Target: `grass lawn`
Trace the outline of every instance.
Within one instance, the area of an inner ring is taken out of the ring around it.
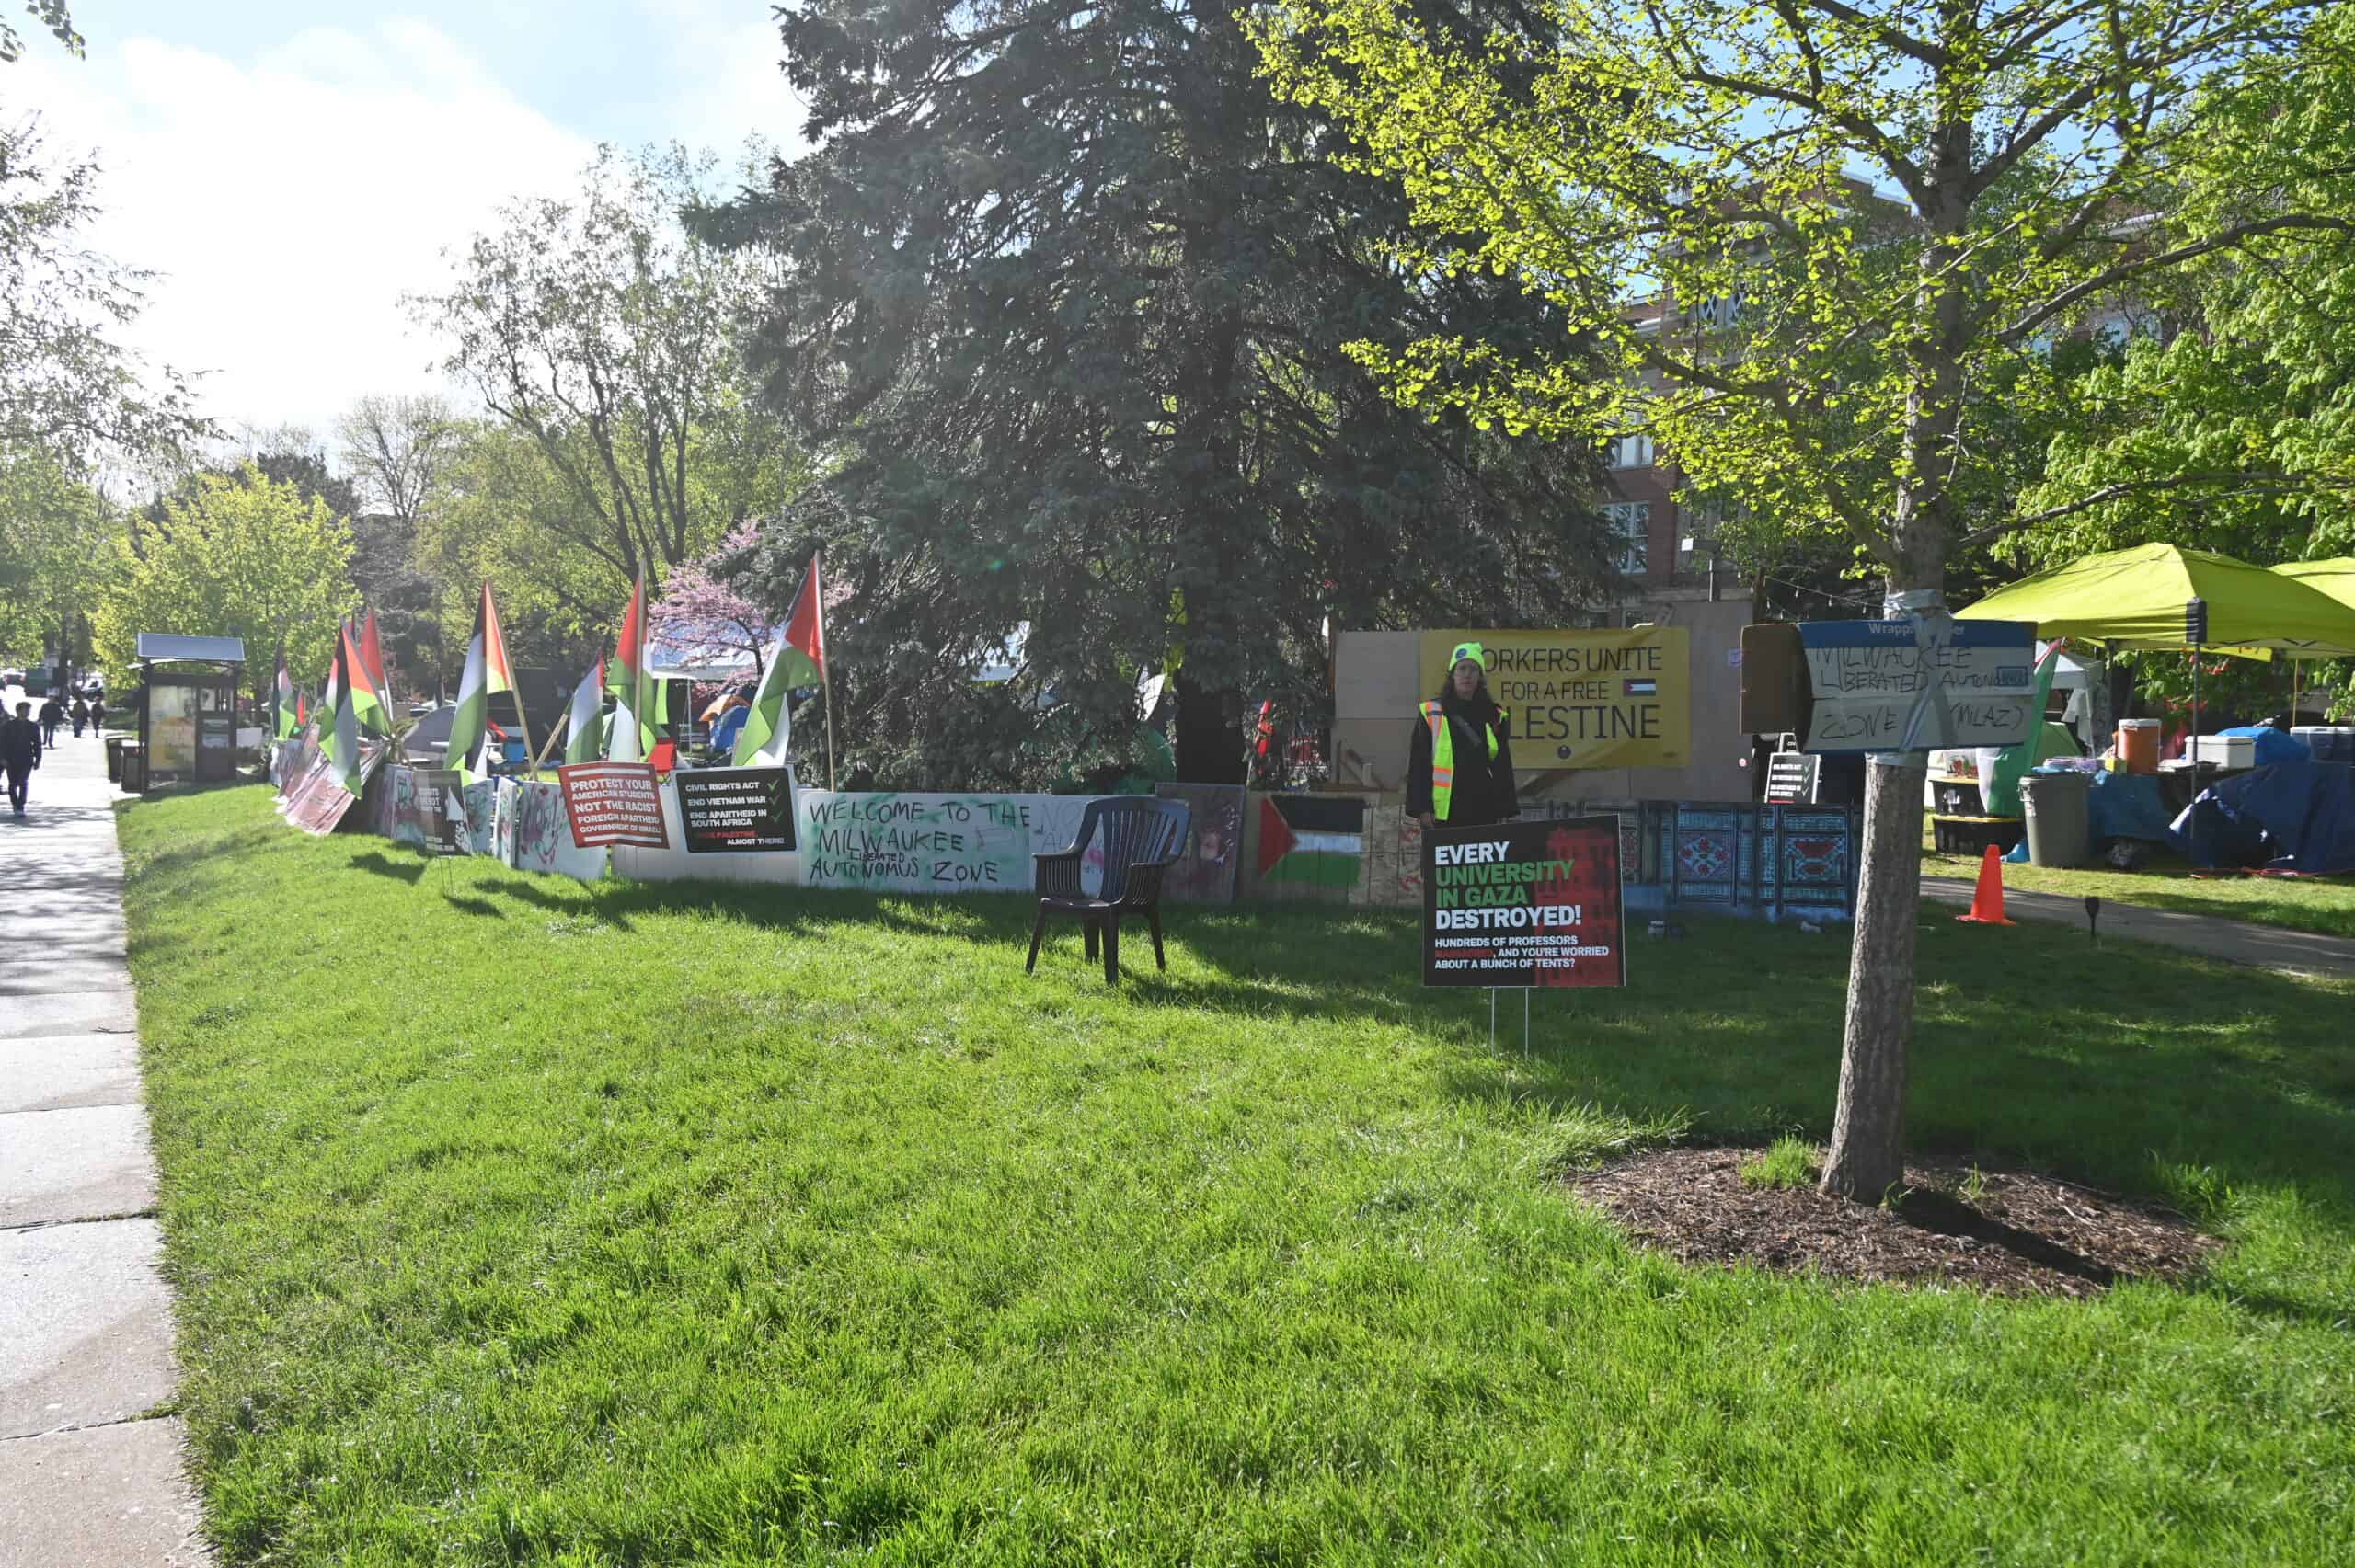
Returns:
[[[2292,879],[2229,875],[2193,876],[2188,862],[2171,854],[2161,854],[2142,871],[2121,872],[2107,868],[2044,868],[2006,863],[2003,868],[2006,887],[2076,897],[2094,895],[2120,903],[2223,918],[2334,936],[2355,938],[2355,876]],[[1937,854],[1932,848],[1931,827],[1925,814],[1923,875],[1975,880],[1981,862],[1977,857]]]
[[[1924,919],[1912,1120],[1923,1148],[2004,1156],[2184,1204],[2238,1242],[2196,1289],[2129,1285],[2089,1305],[1873,1288],[1683,1266],[1638,1252],[1554,1180],[1562,1169],[1667,1134],[1822,1137],[1833,1098],[1845,942],[1761,926],[1694,922],[1690,941],[1638,943],[1626,991],[1538,998],[1538,1056],[1488,1043],[1486,998],[1419,988],[1411,916],[1294,910],[1178,912],[1169,968],[1109,994],[1069,930],[1026,979],[1023,900],[936,901],[684,885],[589,887],[281,827],[258,787],[130,806],[122,815],[131,936],[193,1454],[227,1563],[1287,1563],[1663,1562],[2343,1562],[2355,1531],[2355,989],[2203,964],[2180,954]]]

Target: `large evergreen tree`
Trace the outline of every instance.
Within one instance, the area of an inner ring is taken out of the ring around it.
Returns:
[[[1079,753],[1133,727],[1136,672],[1175,668],[1181,767],[1191,778],[1240,779],[1244,694],[1323,687],[1322,628],[1557,616],[1602,584],[1603,551],[1586,503],[1597,455],[1412,413],[1385,397],[1340,350],[1349,338],[1562,337],[1544,303],[1468,274],[1410,274],[1384,258],[1373,242],[1406,230],[1400,197],[1330,161],[1344,149],[1322,119],[1271,100],[1229,6],[1189,0],[1109,0],[1105,3],[798,0],[779,9],[789,74],[810,106],[811,153],[708,223],[712,232],[778,247],[792,263],[772,295],[756,354],[771,400],[833,442],[841,462],[777,532],[773,586],[789,590],[818,539],[851,600],[835,613],[837,678],[850,685],[846,747],[886,771],[937,777],[923,752],[952,747],[972,778],[1013,779],[1045,704]],[[972,692],[971,674],[1023,625],[1022,674],[994,702]]]

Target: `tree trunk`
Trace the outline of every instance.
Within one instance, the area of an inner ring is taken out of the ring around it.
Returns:
[[[1246,782],[1244,746],[1241,731],[1242,693],[1235,688],[1202,690],[1181,672],[1177,680],[1177,760],[1179,778],[1193,783],[1242,784]]]
[[[1878,1202],[1902,1179],[1904,1108],[1913,1008],[1924,765],[1912,761],[1904,767],[1868,762],[1859,883],[1834,1128],[1821,1182],[1824,1192],[1860,1201]]]
[[[1865,819],[1834,1130],[1820,1185],[1823,1193],[1877,1203],[1903,1180],[1904,1108],[1912,1022],[1925,754],[1867,759]],[[1971,126],[1966,115],[1943,125],[1934,136],[1938,194],[1928,214],[1933,236],[1922,253],[1916,303],[1926,335],[1905,348],[1910,384],[1890,539],[1888,617],[1945,617],[1942,594],[1954,505],[1941,475],[1950,473],[1962,406],[1964,355],[1969,337],[1963,283]]]

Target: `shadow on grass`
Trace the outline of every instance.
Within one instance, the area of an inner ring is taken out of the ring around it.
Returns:
[[[459,912],[478,917],[507,919],[506,911],[498,905],[486,898],[476,897],[465,897],[446,893],[442,896],[446,904]]]
[[[415,885],[424,876],[427,862],[421,857],[407,863],[396,861],[379,852],[372,851],[353,857],[350,863],[354,869]]]

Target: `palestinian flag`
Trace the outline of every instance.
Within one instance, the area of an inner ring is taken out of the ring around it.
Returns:
[[[789,699],[791,692],[822,682],[825,677],[821,556],[814,556],[802,587],[769,655],[749,714],[735,740],[730,762],[739,767],[783,765],[789,740]]]
[[[363,731],[388,734],[389,709],[386,697],[373,679],[366,658],[362,633],[357,621],[348,624],[344,629],[342,667],[339,690],[349,702],[355,724]],[[339,754],[339,762],[351,761]]]
[[[1258,869],[1261,881],[1347,889],[1358,883],[1363,849],[1363,799],[1347,797],[1264,795],[1259,797]]]
[[[574,688],[568,713],[565,760],[568,764],[592,762],[602,759],[604,738],[601,713],[604,683],[604,666],[602,658]]]
[[[493,728],[488,716],[488,698],[495,693],[515,693],[516,688],[489,583],[482,587],[442,765],[459,772],[465,783],[472,784],[488,773],[488,743]]]
[[[275,709],[274,738],[281,741],[293,738],[300,727],[298,704],[282,648],[279,652],[275,681],[273,705]]]
[[[375,613],[369,610],[363,621],[356,619],[350,624],[354,637],[353,688],[358,719],[363,728],[384,736],[391,734],[390,688],[385,673]]]
[[[646,599],[643,575],[636,582],[612,664],[607,669],[607,688],[614,694],[616,705],[608,736],[607,760],[622,761],[642,761],[651,747],[655,737],[653,695],[646,670]]]
[[[337,658],[336,684],[338,698],[331,718],[333,777],[344,792],[356,797],[363,794],[364,781],[361,761],[357,691],[365,679],[359,667],[362,656],[348,624],[340,635]]]
[[[339,700],[339,688],[337,677],[337,654],[331,654],[329,672],[323,685],[323,693],[316,710],[313,715],[322,728],[318,738],[323,752],[330,748],[332,715]]]

